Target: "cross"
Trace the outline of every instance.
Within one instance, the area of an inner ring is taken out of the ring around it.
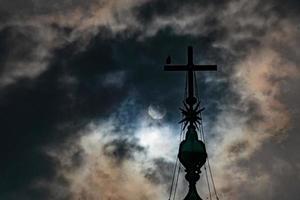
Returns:
[[[167,71],[187,71],[188,73],[188,96],[186,100],[186,102],[191,108],[197,101],[197,100],[194,96],[194,81],[193,72],[196,71],[216,71],[217,69],[217,65],[198,65],[193,63],[193,48],[194,47],[190,46],[188,48],[188,63],[185,65],[175,64],[171,64],[171,60],[170,56],[166,59],[166,63],[164,67],[164,70]]]

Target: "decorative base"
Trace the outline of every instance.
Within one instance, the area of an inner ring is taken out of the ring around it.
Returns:
[[[202,200],[198,193],[197,194],[196,186],[196,182],[200,179],[201,167],[205,164],[207,156],[205,145],[203,142],[198,139],[198,137],[195,126],[190,124],[187,131],[185,140],[184,140],[180,143],[179,152],[178,156],[179,160],[185,168],[186,173],[185,177],[186,179],[189,183],[189,191],[184,200]]]
[[[202,198],[198,195],[195,185],[194,186],[190,187],[192,186],[189,187],[189,191],[185,198],[183,199],[186,200],[202,200]]]
[[[189,189],[188,193],[184,199],[185,200],[202,200],[202,199],[197,192],[196,186],[196,182],[200,179],[200,175],[198,174],[201,172],[198,173],[194,171],[190,171],[189,173],[188,171],[185,177],[186,179],[189,183]]]

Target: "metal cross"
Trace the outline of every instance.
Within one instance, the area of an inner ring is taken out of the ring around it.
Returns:
[[[171,60],[170,56],[166,59],[166,63],[164,67],[164,70],[167,71],[187,71],[188,73],[188,96],[186,100],[186,103],[190,106],[192,107],[197,101],[197,100],[194,96],[194,79],[193,72],[196,71],[216,71],[217,69],[217,65],[198,65],[193,63],[193,48],[194,47],[190,46],[188,48],[188,62],[186,65],[178,64],[171,64]]]

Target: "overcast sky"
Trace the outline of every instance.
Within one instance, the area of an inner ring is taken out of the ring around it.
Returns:
[[[185,77],[183,73],[162,71],[165,59],[170,54],[174,63],[186,63],[186,47],[193,44],[195,63],[218,64],[218,72],[206,72],[197,75],[199,94],[202,104],[206,109],[203,115],[208,151],[220,200],[287,200],[299,198],[300,172],[300,94],[300,3],[295,0],[280,1],[276,0],[232,0],[228,1],[176,0],[29,0],[0,0],[0,153],[1,157],[0,172],[0,200],[142,200],[167,199],[172,178],[172,172],[178,150],[180,129],[178,123],[180,116],[178,108],[183,100]],[[177,198],[182,199],[188,188],[182,172],[179,179]],[[203,173],[197,189],[204,200],[208,195]]]

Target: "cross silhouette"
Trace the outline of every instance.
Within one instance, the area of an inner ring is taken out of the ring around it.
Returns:
[[[186,65],[182,64],[171,64],[171,57],[169,56],[167,57],[165,67],[164,65],[164,70],[167,71],[187,71],[188,73],[188,96],[186,100],[186,102],[191,108],[197,101],[197,100],[194,96],[194,79],[193,72],[196,71],[216,71],[217,69],[217,65],[202,65],[194,64],[193,61],[193,48],[194,47],[190,46],[188,48],[188,61]]]

